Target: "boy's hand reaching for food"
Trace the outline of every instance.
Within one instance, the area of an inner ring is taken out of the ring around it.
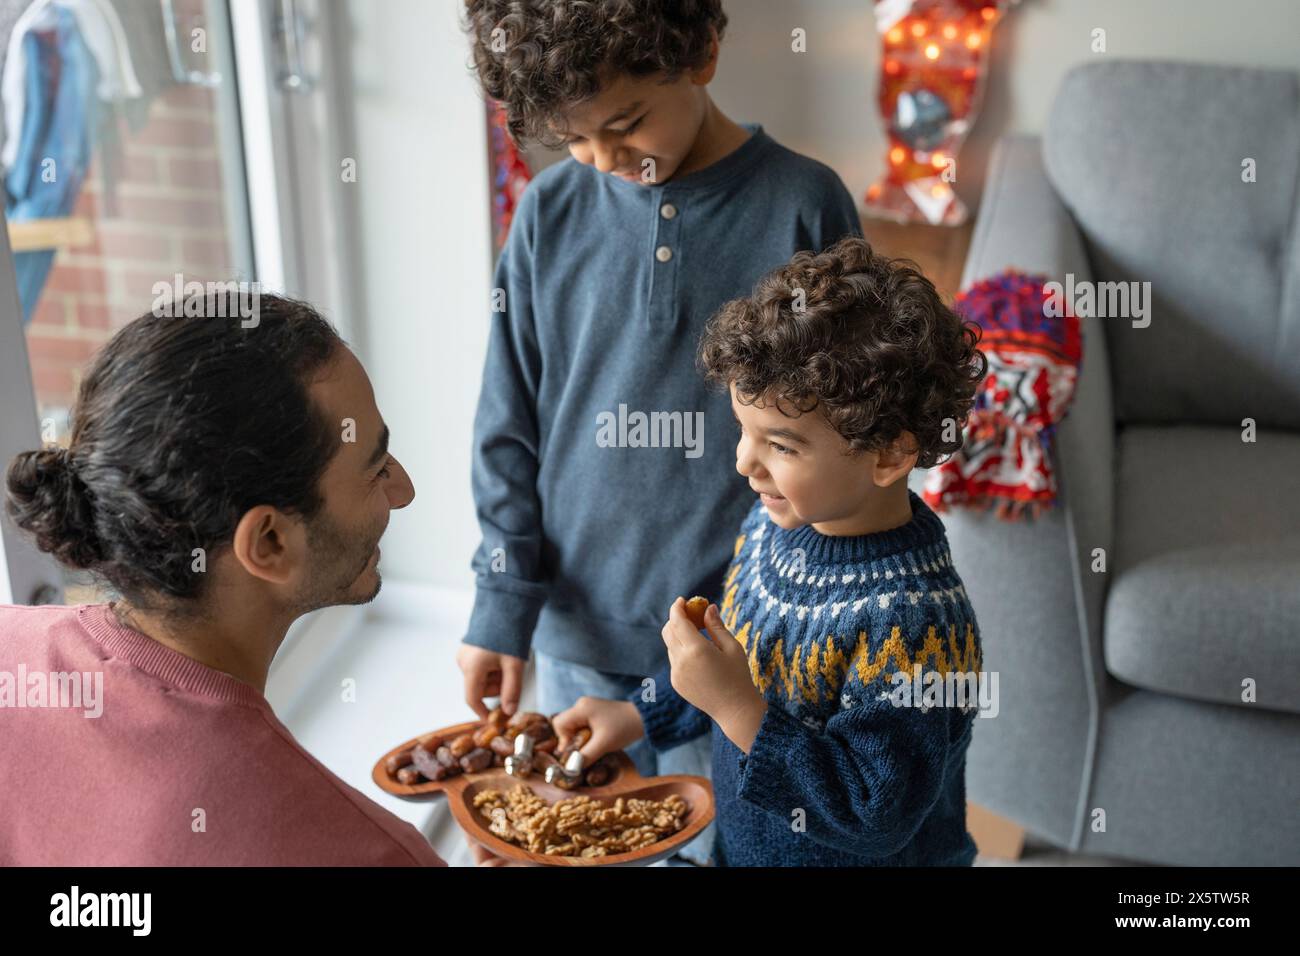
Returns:
[[[688,614],[686,599],[679,597],[670,608],[670,616],[661,633],[668,651],[673,689],[682,697],[712,718],[732,742],[745,753],[749,752],[767,707],[766,701],[753,684],[745,650],[723,623],[717,605],[709,604],[703,616],[703,628],[709,633],[707,639]]]
[[[526,660],[463,643],[458,648],[456,660],[464,676],[465,701],[481,720],[487,718],[489,711],[484,702],[484,697],[499,697],[502,709],[507,716],[515,716],[521,694]]]
[[[623,749],[639,740],[645,733],[639,712],[632,702],[583,696],[572,707],[553,716],[551,722],[560,742],[560,748],[582,728],[590,728],[591,736],[587,743],[580,748],[586,767],[607,753]]]

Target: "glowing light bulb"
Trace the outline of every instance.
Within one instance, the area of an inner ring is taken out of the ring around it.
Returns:
[[[980,33],[976,32],[968,34],[965,42],[967,47],[972,50],[979,48],[982,42],[982,37]]]
[[[938,58],[940,54],[940,49],[937,44],[931,43],[926,46],[924,52],[927,59],[934,60]]]
[[[985,21],[992,21],[997,15],[997,10],[993,7],[985,7],[981,9],[981,15]]]
[[[945,25],[942,30],[943,36],[947,39],[952,40],[957,36],[958,30],[956,26],[950,23]]]
[[[924,22],[918,21],[912,24],[911,31],[912,35],[918,38],[924,36],[927,31],[927,26]]]
[[[935,152],[931,158],[931,165],[937,169],[941,169],[947,164],[947,158],[942,152]]]
[[[896,146],[889,151],[889,157],[891,164],[896,165],[902,164],[906,157],[906,152],[902,147]]]
[[[891,44],[896,45],[902,42],[904,38],[904,32],[901,27],[896,26],[887,32],[886,39]]]

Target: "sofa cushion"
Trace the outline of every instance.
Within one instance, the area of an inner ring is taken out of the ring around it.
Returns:
[[[1148,326],[1134,327],[1132,316],[1104,319],[1119,422],[1235,424],[1250,416],[1263,426],[1300,429],[1300,73],[1173,62],[1110,61],[1077,67],[1064,76],[1043,135],[1046,174],[1081,228],[1096,283],[1150,283]],[[1242,182],[1243,160],[1254,161],[1255,183]]]
[[[1135,686],[1190,698],[1300,713],[1300,435],[1260,429],[1253,443],[1243,442],[1241,429],[1183,426],[1125,426],[1118,435],[1115,544],[1105,614],[1104,651],[1107,670],[1116,678]],[[1242,681],[1250,677],[1256,684],[1256,704],[1242,703]]]

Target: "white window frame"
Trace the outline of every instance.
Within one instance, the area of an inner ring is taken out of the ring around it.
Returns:
[[[39,447],[41,439],[33,385],[6,219],[0,209],[0,308],[0,410],[0,471],[6,471],[9,463],[17,453]],[[53,559],[36,548],[30,537],[13,523],[4,509],[0,509],[0,598],[3,604],[37,604],[60,603],[63,595],[62,571]]]
[[[341,25],[346,15],[333,0],[229,0],[239,95],[256,278],[263,287],[307,300],[322,312],[350,342],[357,331],[353,309],[360,297],[359,255],[355,245],[357,212],[351,201],[355,191],[344,187],[340,166],[351,129],[347,47]]]

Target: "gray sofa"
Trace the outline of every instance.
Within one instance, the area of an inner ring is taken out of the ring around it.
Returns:
[[[1074,402],[1055,440],[1060,507],[1033,523],[1006,523],[987,513],[956,509],[942,516],[980,624],[986,668],[999,673],[1000,714],[977,721],[968,758],[968,798],[1064,849],[1155,863],[1198,865],[1300,865],[1300,74],[1167,62],[1106,61],[1073,69],[1063,80],[1042,138],[1014,137],[1000,141],[992,159],[962,285],[1011,267],[1078,282],[1150,282],[1149,326],[1131,317],[1083,318],[1084,359]],[[1243,442],[1243,419],[1255,420],[1256,441]],[[1255,183],[1242,181],[1246,159],[1254,160]],[[1105,572],[1092,570],[1097,548],[1105,550]],[[1255,684],[1255,701],[1242,701],[1247,680]]]

